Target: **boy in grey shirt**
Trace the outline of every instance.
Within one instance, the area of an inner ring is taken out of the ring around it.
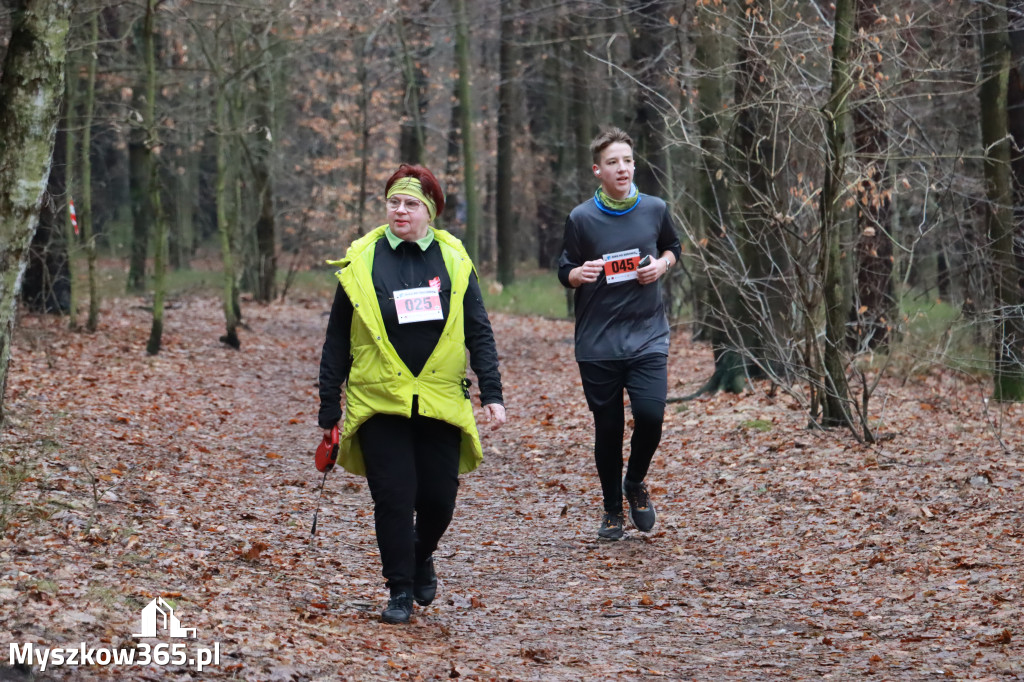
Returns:
[[[613,127],[600,133],[591,144],[594,173],[601,183],[593,198],[574,208],[566,221],[562,253],[559,263],[559,278],[564,286],[575,289],[575,352],[587,401],[595,422],[595,458],[604,498],[604,516],[597,535],[614,541],[622,537],[624,521],[622,498],[625,493],[633,526],[645,533],[653,528],[656,517],[644,480],[660,440],[667,392],[667,358],[669,343],[669,327],[658,282],[679,258],[681,248],[668,207],[662,199],[640,193],[632,182],[634,173],[633,142],[626,132]],[[634,425],[626,476],[622,479],[622,444],[625,426],[623,389],[629,393]]]

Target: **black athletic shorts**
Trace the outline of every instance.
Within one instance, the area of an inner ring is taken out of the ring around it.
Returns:
[[[667,398],[667,356],[655,353],[630,359],[620,360],[578,362],[582,382],[589,409],[595,411],[618,404],[623,405],[623,388],[627,391],[631,401],[648,400],[665,403]]]

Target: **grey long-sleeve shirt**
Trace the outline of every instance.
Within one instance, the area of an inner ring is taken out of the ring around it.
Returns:
[[[643,287],[635,279],[609,284],[602,273],[596,282],[586,283],[575,289],[575,349],[577,361],[597,361],[632,358],[654,353],[668,354],[669,326],[663,303],[660,281]],[[651,254],[656,257],[669,250],[678,260],[682,249],[666,202],[656,197],[641,193],[639,203],[628,213],[617,215],[605,213],[592,198],[573,209],[566,221],[562,254],[559,261],[559,280],[569,288],[568,272],[588,261],[607,255],[639,248],[640,255]]]

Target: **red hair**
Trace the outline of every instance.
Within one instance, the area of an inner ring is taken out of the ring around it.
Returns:
[[[418,180],[425,195],[433,200],[436,208],[436,215],[440,215],[443,211],[445,206],[445,198],[439,182],[432,172],[423,166],[403,163],[393,175],[387,181],[384,194],[386,196],[395,182],[403,178],[410,177]]]

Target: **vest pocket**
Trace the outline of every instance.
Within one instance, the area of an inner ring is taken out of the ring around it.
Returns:
[[[357,385],[361,383],[374,384],[386,382],[394,378],[394,373],[391,369],[390,365],[378,352],[375,346],[369,345],[353,346],[351,350],[353,358],[349,381],[350,385]]]

